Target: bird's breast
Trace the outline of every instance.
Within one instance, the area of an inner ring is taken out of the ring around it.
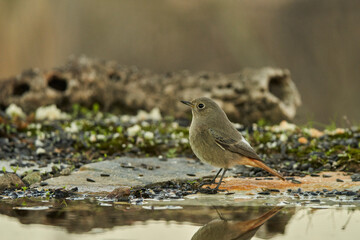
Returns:
[[[223,168],[227,168],[231,165],[231,161],[234,157],[234,154],[217,145],[210,133],[207,129],[199,128],[198,129],[190,128],[189,139],[190,145],[195,155],[202,161],[217,167]]]

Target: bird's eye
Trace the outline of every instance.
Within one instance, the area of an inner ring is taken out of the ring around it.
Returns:
[[[198,108],[201,109],[202,109],[206,106],[204,104],[200,103],[199,105],[198,103]]]

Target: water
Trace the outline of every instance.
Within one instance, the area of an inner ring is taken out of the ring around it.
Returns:
[[[101,202],[94,200],[81,200],[77,201],[63,200],[37,201],[21,199],[0,201],[0,225],[1,239],[34,239],[38,240],[47,239],[134,239],[209,239],[289,239],[293,240],[298,239],[357,239],[360,234],[360,207],[353,205],[338,205],[299,206],[295,207],[255,205],[233,206],[199,206],[166,204],[156,205],[147,204],[140,206],[120,203],[106,202]]]

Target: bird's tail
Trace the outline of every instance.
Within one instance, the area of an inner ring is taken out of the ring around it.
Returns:
[[[251,220],[246,223],[250,229],[254,229],[262,225],[263,224],[279,212],[283,207],[279,206],[278,206],[271,209],[267,212],[261,216],[255,219]]]
[[[262,161],[261,160],[253,159],[248,158],[246,165],[249,165],[254,167],[258,167],[263,169],[284,181],[285,181],[285,179],[281,174],[276,171],[272,169],[268,166]]]

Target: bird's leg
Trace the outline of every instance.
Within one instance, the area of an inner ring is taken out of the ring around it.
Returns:
[[[218,184],[218,185],[213,189],[217,191],[222,182],[222,180],[225,174],[228,169],[224,169],[223,173]]]
[[[223,216],[217,208],[216,206],[213,206],[219,216],[220,219],[224,221],[227,221],[227,219],[223,217]]]
[[[206,185],[210,185],[214,183],[215,183],[215,181],[218,176],[223,169],[224,168],[220,168],[220,169],[217,173],[215,177],[209,182],[204,182],[199,185],[199,187]]]
[[[211,183],[211,184],[215,183],[215,181],[218,176],[223,169],[224,168],[220,168],[220,169],[212,180]]]

